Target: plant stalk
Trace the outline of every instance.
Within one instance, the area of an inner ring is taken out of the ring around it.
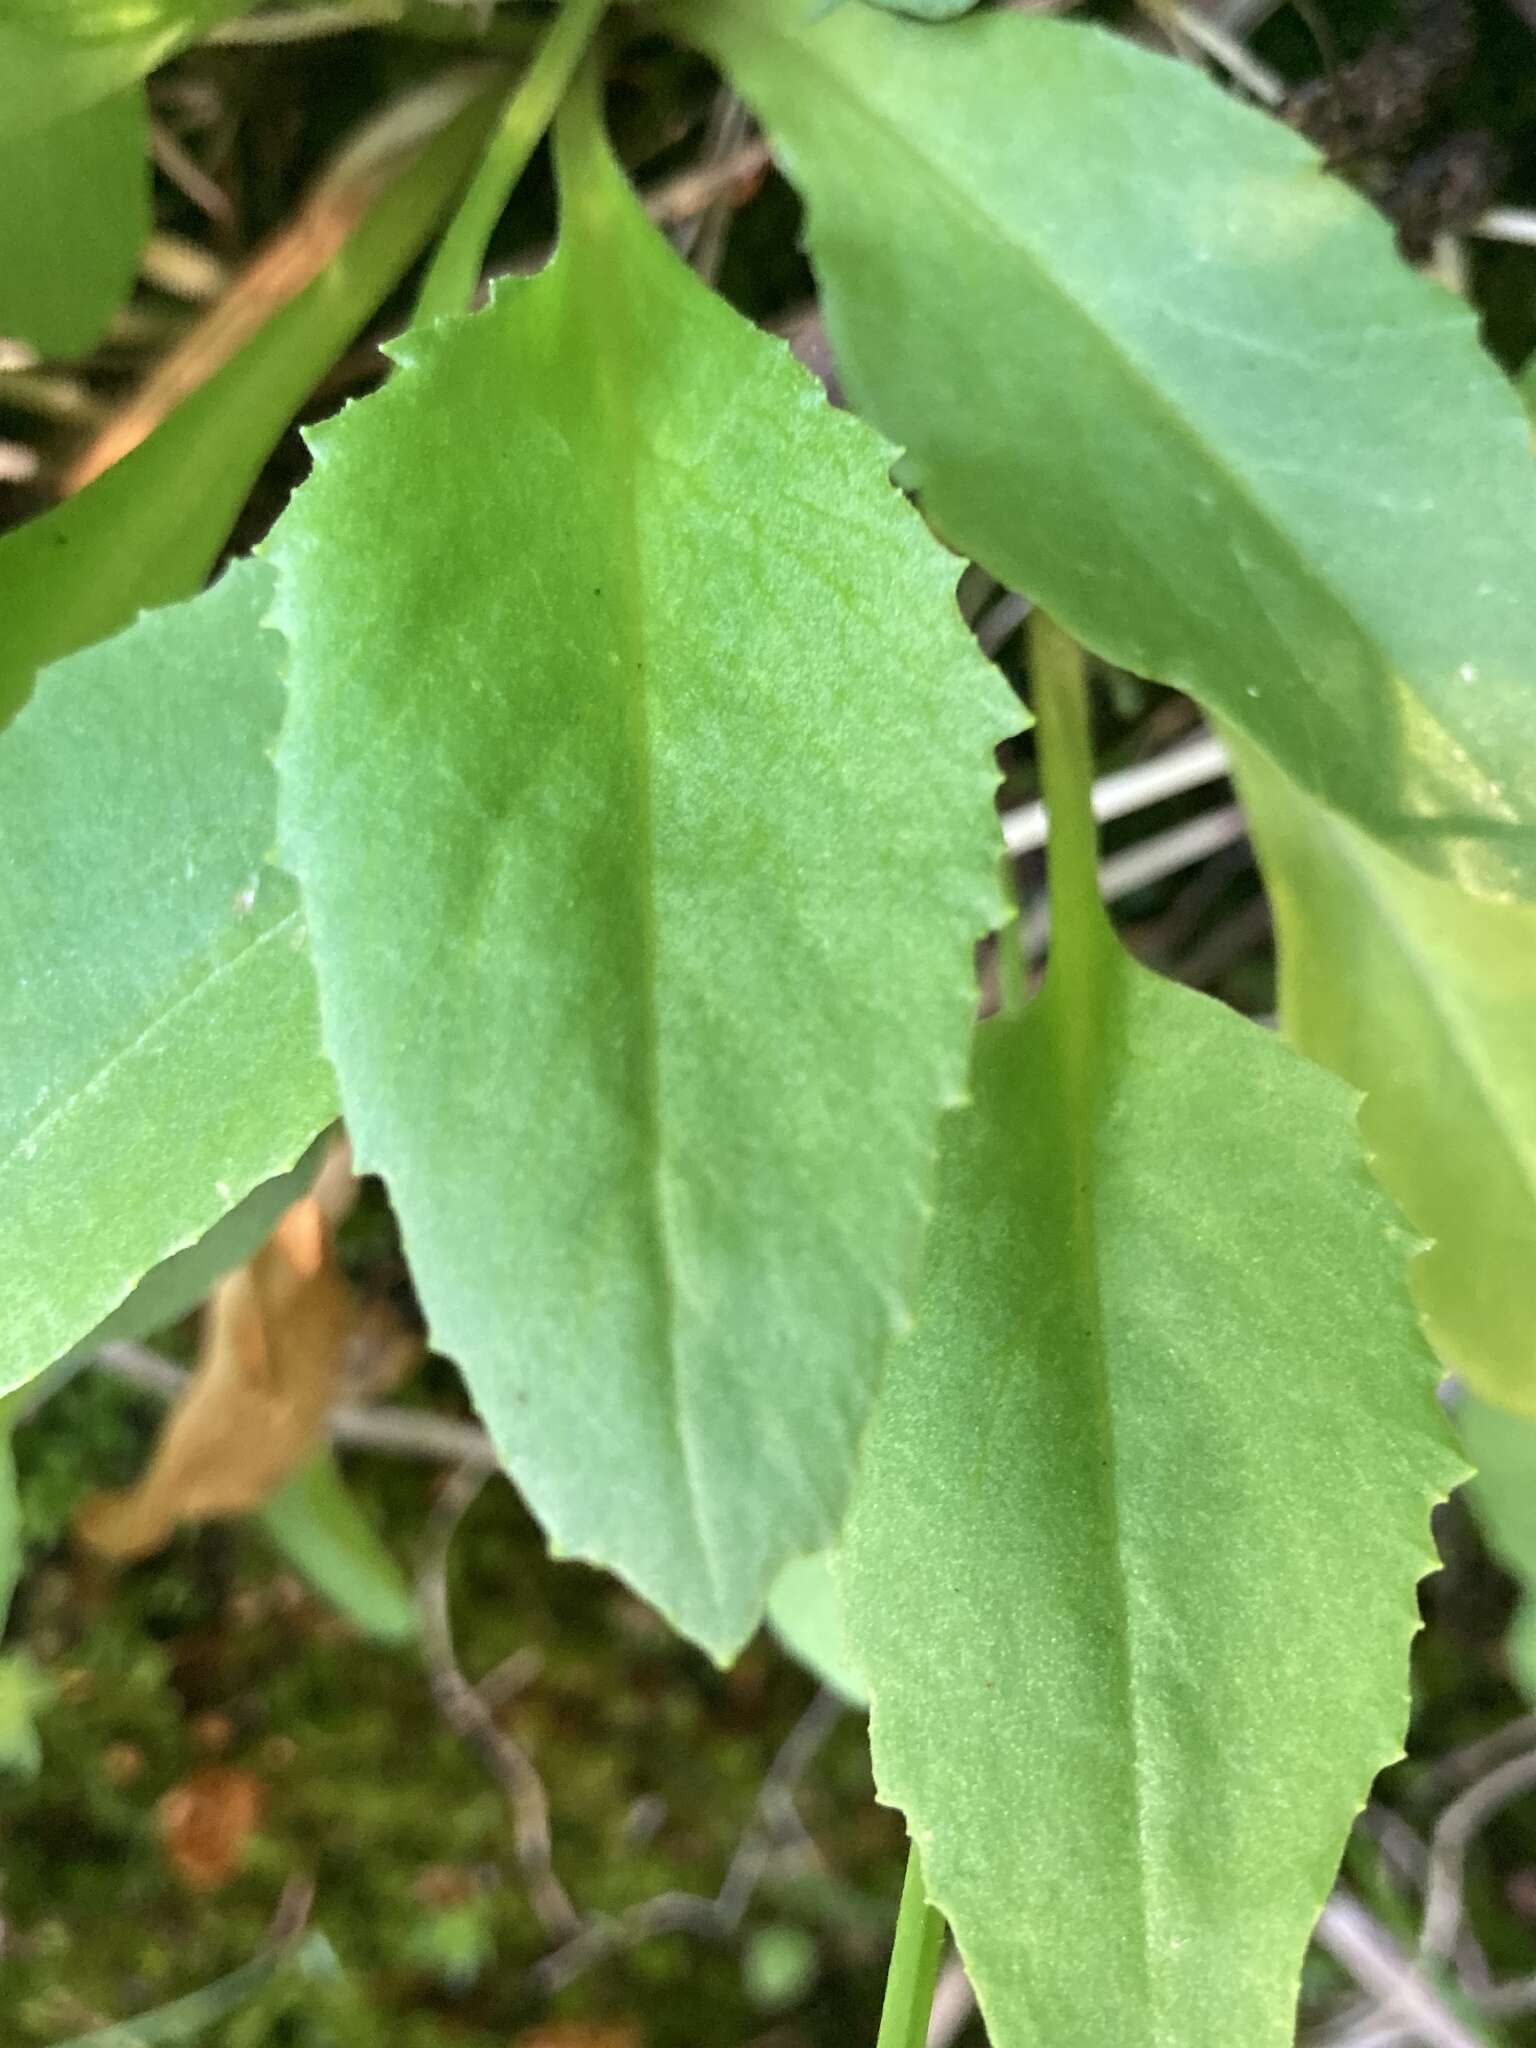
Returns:
[[[417,300],[413,322],[417,326],[467,310],[478,286],[490,237],[512,191],[547,128],[603,16],[608,0],[566,0],[508,99],[480,165],[430,263]]]
[[[1049,816],[1048,869],[1051,909],[1051,959],[1081,988],[1076,971],[1103,954],[1112,934],[1098,879],[1098,831],[1093,809],[1093,757],[1085,663],[1081,647],[1037,607],[1028,620],[1030,671],[1044,802]]]
[[[915,1842],[910,1849],[884,1997],[877,2048],[924,2048],[946,1930],[943,1916],[927,1902],[918,1850]]]

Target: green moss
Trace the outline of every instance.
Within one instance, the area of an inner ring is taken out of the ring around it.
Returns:
[[[862,1726],[849,1716],[816,1764],[800,1802],[828,1868],[805,1862],[776,1872],[732,1945],[669,1937],[602,1964],[549,2004],[528,1989],[527,1971],[547,1947],[517,1877],[507,1807],[482,1764],[442,1723],[416,1653],[372,1647],[299,1586],[254,1524],[185,1534],[159,1559],[117,1575],[71,1551],[65,1531],[76,1504],[96,1486],[124,1483],[140,1464],[155,1419],[138,1396],[86,1375],[59,1394],[19,1441],[30,1560],[13,1631],[52,1689],[39,1717],[43,1766],[34,1782],[1,1779],[9,1946],[0,1998],[0,2038],[26,2048],[157,2007],[215,1980],[257,1954],[284,1883],[302,1873],[316,1885],[312,1921],[335,1949],[336,1976],[282,1974],[207,2037],[212,2048],[498,2048],[547,2017],[641,2020],[646,2048],[693,2048],[762,2034],[762,1936],[802,1961],[803,1995],[777,2020],[786,2048],[872,2038],[901,1859],[899,1823],[873,1806]],[[475,1505],[454,1548],[452,1602],[462,1665],[477,1674],[524,1647],[542,1659],[536,1678],[502,1718],[536,1758],[550,1791],[560,1874],[584,1909],[612,1914],[662,1889],[715,1890],[771,1760],[811,1689],[766,1641],[722,1676],[609,1579],[577,1565],[553,1565],[509,1486],[496,1482]],[[237,1875],[212,1894],[190,1891],[167,1860],[155,1818],[163,1795],[215,1760],[259,1778],[266,1807]],[[369,1508],[408,1567],[437,1474],[372,1459],[351,1467]],[[416,1398],[452,1399],[445,1377],[428,1379]]]

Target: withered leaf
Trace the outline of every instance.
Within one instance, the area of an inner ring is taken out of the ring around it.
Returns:
[[[196,1370],[165,1424],[147,1470],[135,1487],[89,1500],[77,1519],[77,1531],[91,1547],[115,1559],[140,1558],[163,1546],[179,1523],[245,1512],[263,1503],[294,1472],[322,1438],[330,1408],[364,1376],[373,1390],[398,1380],[420,1357],[421,1344],[385,1304],[361,1302],[336,1261],[335,1228],[354,1196],[349,1159],[343,1144],[329,1157],[311,1193],[289,1208],[256,1258],[221,1281],[209,1303]]]
[[[209,1766],[197,1771],[167,1792],[156,1807],[156,1822],[169,1861],[190,1888],[201,1891],[217,1890],[237,1872],[247,1840],[261,1818],[265,1797],[263,1783],[248,1771],[229,1766]]]

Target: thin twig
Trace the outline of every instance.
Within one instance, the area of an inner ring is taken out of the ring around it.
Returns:
[[[1536,246],[1536,211],[1507,207],[1490,208],[1474,222],[1469,231],[1473,236],[1525,246]]]
[[[705,282],[715,283],[723,256],[731,214],[732,187],[740,181],[719,185],[703,207],[690,210],[674,240],[679,253]],[[703,154],[696,171],[706,172],[731,158],[749,137],[753,123],[749,111],[735,95],[724,89],[718,96],[707,125]]]
[[[1209,811],[1106,857],[1099,864],[1100,892],[1106,903],[1113,903],[1243,840],[1247,832],[1246,819],[1236,806],[1225,806]],[[1051,905],[1047,899],[1035,902],[1020,921],[1019,933],[1026,960],[1034,963],[1044,952],[1050,939]]]
[[[1422,1958],[1446,1962],[1454,1955],[1462,1919],[1465,1860],[1469,1843],[1500,1809],[1536,1786],[1536,1748],[1505,1761],[1472,1785],[1444,1810],[1432,1835],[1419,1951]]]
[[[540,1773],[523,1747],[497,1725],[492,1711],[459,1667],[454,1650],[447,1579],[449,1548],[464,1516],[485,1483],[484,1468],[466,1465],[446,1481],[429,1516],[417,1582],[422,1641],[434,1702],[454,1732],[477,1751],[506,1797],[513,1824],[514,1853],[532,1906],[547,1935],[565,1941],[581,1931],[582,1920],[554,1869],[548,1798]]]
[[[1316,1931],[1316,1942],[1368,1993],[1381,2004],[1383,2022],[1401,2022],[1428,2048],[1484,2048],[1484,2044],[1455,2016],[1434,1986],[1392,1936],[1357,1899],[1342,1891],[1333,1893],[1325,1906]]]
[[[331,1437],[338,1444],[426,1462],[466,1464],[488,1474],[500,1464],[488,1435],[476,1425],[427,1412],[395,1407],[373,1407],[345,1404],[332,1411],[328,1424]],[[177,1400],[185,1388],[189,1374],[145,1345],[131,1340],[114,1340],[101,1346],[90,1362],[119,1379],[163,1401]]]
[[[1254,56],[1230,30],[1193,7],[1171,0],[1171,4],[1157,6],[1153,11],[1163,15],[1206,56],[1212,60],[1255,99],[1271,109],[1280,106],[1286,98],[1286,87],[1282,78]]]
[[[1536,1747],[1536,1713],[1523,1715],[1476,1740],[1451,1751],[1428,1767],[1411,1792],[1414,1805],[1434,1807],[1453,1789],[1480,1779],[1506,1758]]]
[[[553,1994],[611,1955],[668,1933],[685,1933],[716,1942],[729,1939],[739,1927],[758,1886],[784,1837],[787,1817],[800,1826],[793,1805],[794,1789],[846,1708],[839,1697],[824,1687],[813,1699],[781,1745],[765,1777],[752,1816],[734,1852],[719,1891],[714,1896],[666,1891],[610,1919],[593,1921],[533,1967],[529,1981],[544,1994]]]
[[[164,121],[156,120],[150,124],[150,144],[153,161],[162,172],[206,217],[220,224],[229,223],[232,211],[228,195],[205,171]]]
[[[942,1967],[931,2006],[925,2048],[950,2048],[977,2009],[975,1995],[959,1954],[952,1953]]]
[[[1029,615],[1032,608],[1029,601],[1016,593],[1004,590],[976,619],[972,630],[983,652],[990,658],[995,658]]]
[[[1093,815],[1102,824],[1229,775],[1230,761],[1223,743],[1213,735],[1206,733],[1146,760],[1099,778],[1093,788]],[[1001,820],[1006,850],[1016,858],[1046,846],[1049,820],[1043,803],[1035,801],[1004,812]]]

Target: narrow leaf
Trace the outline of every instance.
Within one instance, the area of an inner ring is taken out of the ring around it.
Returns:
[[[422,245],[483,139],[491,104],[483,93],[384,185],[323,275],[278,313],[234,359],[176,408],[144,442],[76,495],[0,539],[0,613],[6,624],[0,651],[0,726],[24,702],[38,668],[127,626],[141,609],[191,595],[202,585],[272,448],[321,374],[377,307]]]
[[[1358,1160],[1351,1094],[1259,1028],[1133,964],[1111,935],[1096,901],[1086,785],[1075,815],[1053,788],[1049,692],[1040,701],[1053,825],[1053,956],[1043,995],[1023,1011],[980,1027],[971,1108],[951,1117],[915,1330],[893,1358],[839,1559],[849,1639],[870,1688],[876,1784],[905,1813],[933,1900],[953,1926],[996,2048],[1291,2048],[1301,1955],[1374,1772],[1400,1751],[1417,1578],[1432,1565],[1428,1509],[1458,1476],[1403,1276],[1410,1242]]]
[[[829,1540],[839,1524],[865,1414],[916,1249],[938,1106],[959,1088],[972,1002],[971,943],[997,915],[990,746],[1018,716],[963,632],[953,602],[954,568],[887,483],[888,450],[693,278],[644,219],[583,111],[562,137],[563,252],[535,282],[501,288],[487,312],[409,336],[389,386],[315,436],[316,472],[277,531],[281,615],[294,646],[281,758],[283,854],[303,880],[326,1027],[360,1161],[386,1174],[438,1345],[459,1361],[502,1455],[561,1550],[610,1564],[720,1657],[740,1648],[784,1559]]]
[[[809,203],[808,237],[840,372],[858,408],[910,451],[909,473],[940,531],[1114,662],[1190,690],[1263,749],[1302,786],[1410,860],[1486,895],[1536,894],[1536,842],[1516,829],[1536,816],[1536,752],[1528,743],[1536,672],[1536,488],[1525,431],[1505,381],[1478,348],[1472,311],[1397,260],[1386,224],[1286,126],[1236,103],[1196,71],[1096,29],[997,9],[937,31],[852,4],[815,19],[800,0],[679,0],[669,18],[706,45],[761,114]]]
[[[322,1933],[314,1929],[297,1940],[268,1947],[224,1977],[180,1999],[127,2021],[102,2028],[62,2044],[62,2048],[172,2048],[207,2043],[209,2030],[255,1998],[273,1980],[290,1971],[302,1978],[335,1978],[341,1970],[334,1948]]]
[[[147,120],[143,91],[135,86],[18,141],[0,138],[0,334],[26,343],[44,357],[71,357],[92,349],[129,293],[150,222]]]
[[[1522,1589],[1505,1643],[1512,1676],[1531,1701],[1536,1704],[1536,1421],[1507,1413],[1467,1395],[1456,1404],[1456,1422],[1466,1449],[1477,1470],[1469,1492],[1491,1547]]]
[[[389,1645],[409,1642],[416,1632],[416,1610],[404,1575],[375,1527],[350,1492],[332,1453],[324,1450],[310,1459],[261,1510],[262,1525],[294,1566],[366,1636]]]
[[[1282,1023],[1291,1042],[1365,1092],[1360,1126],[1372,1169],[1429,1243],[1409,1274],[1431,1338],[1448,1366],[1484,1396],[1536,1416],[1536,1059],[1536,906],[1484,903],[1403,863],[1305,795],[1249,749],[1238,748],[1242,794],[1255,831],[1276,922]]]
[[[256,1184],[287,1168],[335,1111],[332,1077],[319,1049],[313,985],[294,885],[264,864],[272,839],[273,781],[269,756],[281,708],[278,637],[260,628],[271,572],[245,564],[199,600],[145,617],[117,639],[60,663],[0,744],[0,949],[9,967],[0,989],[0,1224],[7,1250],[0,1276],[0,1390],[22,1384],[91,1330],[154,1264],[198,1239]]]

